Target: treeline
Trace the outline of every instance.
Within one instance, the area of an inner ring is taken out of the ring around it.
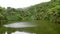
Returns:
[[[6,8],[2,7],[0,7],[0,22],[1,24],[4,23],[12,21],[12,22],[15,21],[28,20],[43,20],[50,21],[56,23],[60,23],[60,0],[51,0],[50,2],[46,2],[39,4],[38,4],[34,6],[29,7],[22,9],[24,8],[16,8],[18,9],[9,7]]]

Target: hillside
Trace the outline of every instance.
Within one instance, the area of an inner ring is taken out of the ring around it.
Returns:
[[[50,2],[46,2],[39,4],[38,4],[34,6],[29,7],[24,9],[20,8],[14,9],[16,8],[7,7],[7,9],[3,7],[0,7],[0,22],[5,22],[9,21],[7,22],[11,21],[15,21],[28,20],[44,20],[53,22],[58,23],[60,23],[59,19],[60,21],[60,0],[51,0]]]
[[[12,29],[8,28],[10,29],[3,27],[3,25],[8,24],[15,22],[17,23],[18,22],[27,22],[32,23],[30,22],[35,23],[38,25],[36,26],[38,27],[34,28],[29,29],[31,28],[23,29],[25,28],[19,29],[18,27],[17,31],[21,31],[19,30],[23,31],[22,30],[31,32],[35,32],[37,34],[60,34],[60,0],[52,0],[49,2],[44,2],[30,7],[24,8],[16,8],[18,9],[10,7],[4,8],[6,7],[0,7],[0,34],[5,34],[3,33],[7,32],[11,33],[16,31],[16,27],[14,30],[14,28]],[[12,24],[11,26],[13,26]],[[15,24],[14,23],[14,25],[15,25]]]

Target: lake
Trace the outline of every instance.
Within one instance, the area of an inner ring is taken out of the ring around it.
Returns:
[[[27,22],[23,21],[21,22],[14,22],[7,24],[3,24],[5,25],[0,26],[0,34],[58,34],[58,32],[54,29],[56,28],[54,24],[52,23],[47,22],[49,21],[25,21]]]

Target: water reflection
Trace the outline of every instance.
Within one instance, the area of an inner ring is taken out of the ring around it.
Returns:
[[[12,34],[37,34],[35,33],[24,32],[16,31],[11,33]],[[8,32],[5,32],[5,34],[8,34]]]
[[[29,28],[9,28],[1,27],[0,30],[0,34],[36,34],[36,28],[35,27]]]
[[[14,33],[15,34],[16,32],[19,32],[20,33],[22,32],[23,33],[24,32],[24,33],[28,33],[31,34],[32,33],[32,34],[35,33],[35,34],[58,34],[58,31],[55,30],[56,27],[55,27],[56,26],[49,22],[45,22],[45,21],[44,22],[39,20],[39,21],[34,21],[34,23],[33,24],[35,25],[34,27],[23,27],[23,28],[20,27],[20,28],[3,27],[3,25],[2,26],[0,26],[0,34],[5,34],[6,33],[6,34],[11,34]],[[38,26],[37,26],[34,24],[35,22]],[[29,24],[31,24],[30,22]],[[33,22],[33,21],[32,21]],[[25,22],[24,22],[25,23]],[[24,24],[25,25],[25,24]],[[13,26],[13,25],[12,25]],[[31,26],[31,25],[30,25]],[[55,28],[54,28],[55,27]]]
[[[17,22],[15,23],[14,23],[3,25],[5,27],[17,28],[21,28],[30,27],[36,27],[37,25],[33,23],[25,22]]]
[[[5,31],[0,34],[36,34],[36,29],[37,25],[35,23],[25,22],[16,22],[14,23],[3,25],[3,27]],[[3,30],[3,29],[2,28],[2,30]]]

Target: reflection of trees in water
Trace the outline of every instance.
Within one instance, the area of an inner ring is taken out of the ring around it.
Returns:
[[[31,33],[35,32],[36,29],[33,27],[31,28],[8,28],[7,31],[13,32],[18,31],[22,32],[21,31],[27,32],[31,32]]]
[[[37,30],[36,29],[32,27],[33,28],[9,28],[1,27],[0,30],[0,34],[5,34],[7,31],[7,34],[10,34],[17,31],[24,32],[28,32],[33,33]]]
[[[0,34],[4,34],[6,30],[6,28],[1,26],[0,27]]]

